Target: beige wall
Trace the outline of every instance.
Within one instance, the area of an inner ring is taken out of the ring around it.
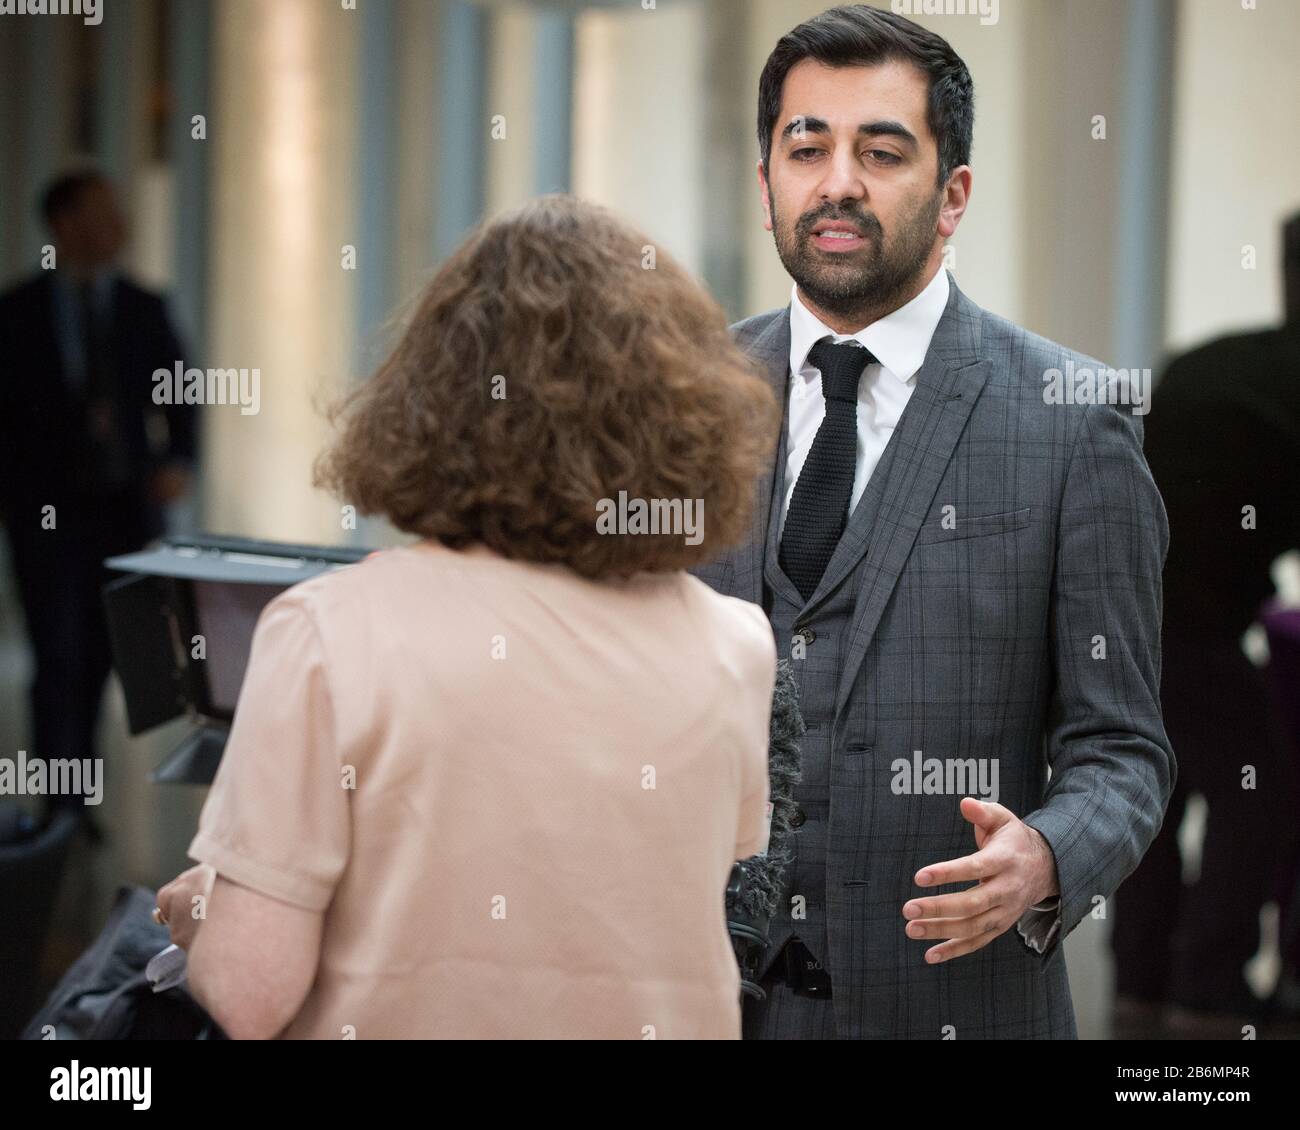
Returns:
[[[1182,0],[1179,12],[1179,46],[1176,75],[1176,114],[1170,200],[1168,339],[1170,347],[1181,348],[1226,332],[1281,320],[1279,223],[1300,208],[1300,146],[1295,110],[1300,103],[1300,4],[1292,0],[1259,0],[1257,9],[1243,9],[1240,0]],[[1242,248],[1252,244],[1257,254],[1255,270],[1243,269]]]
[[[435,241],[437,198],[431,186],[436,155],[436,131],[429,127],[438,105],[438,71],[434,49],[438,39],[438,14],[436,6],[425,0],[400,0],[398,11],[398,113],[396,125],[397,200],[395,204],[399,236],[396,249],[397,295],[402,303],[428,278],[432,268],[430,249]],[[429,107],[428,115],[408,112],[410,107]]]
[[[316,408],[348,380],[353,335],[354,275],[341,269],[341,247],[354,241],[354,35],[350,20],[315,0],[226,0],[216,8],[215,96],[209,136],[214,144],[212,214],[212,315],[209,366],[261,369],[261,412],[245,416],[237,406],[217,406],[206,411],[205,526],[217,531],[295,541],[335,543],[345,540],[337,504],[309,486],[311,461],[327,434]]]
[[[651,10],[592,10],[577,20],[573,152],[573,191],[619,209],[693,273],[701,270],[703,233],[712,194],[727,191],[727,186],[709,182],[697,128],[704,92],[705,10],[697,3],[664,3]]]
[[[487,100],[486,200],[484,212],[489,216],[524,203],[533,196],[536,138],[533,128],[535,66],[534,38],[538,21],[534,12],[525,6],[516,5],[493,9],[491,24],[492,51],[488,69]],[[504,118],[506,137],[493,139],[489,125],[498,114]]]

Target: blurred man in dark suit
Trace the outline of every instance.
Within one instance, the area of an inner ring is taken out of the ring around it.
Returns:
[[[1243,1024],[1292,1019],[1253,997],[1242,968],[1260,947],[1259,910],[1273,897],[1284,900],[1300,842],[1300,802],[1294,753],[1279,728],[1265,675],[1243,653],[1241,638],[1273,591],[1269,568],[1279,555],[1300,546],[1300,213],[1284,227],[1287,322],[1280,328],[1222,337],[1172,360],[1157,388],[1146,429],[1146,456],[1169,513],[1170,544],[1164,578],[1163,708],[1168,734],[1179,754],[1180,770],[1163,828],[1140,865],[1119,890],[1112,943],[1117,961],[1117,1035],[1159,1035],[1164,1018],[1181,1034],[1237,1037]],[[1184,889],[1177,835],[1188,796],[1195,792],[1207,799],[1208,815],[1198,882]]]
[[[101,566],[105,557],[135,549],[164,531],[164,507],[187,491],[196,450],[195,407],[154,404],[154,369],[172,369],[184,354],[159,296],[132,283],[114,265],[129,236],[126,218],[111,183],[97,171],[80,171],[57,178],[42,195],[42,210],[54,250],[39,273],[0,295],[0,516],[8,532],[17,584],[36,664],[31,696],[33,734],[29,758],[92,758],[99,705],[111,661],[100,591],[110,575]],[[84,815],[81,797],[49,797],[51,808],[67,803]]]

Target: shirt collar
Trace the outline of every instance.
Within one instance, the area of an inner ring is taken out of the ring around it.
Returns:
[[[792,288],[790,319],[791,330],[790,371],[794,374],[802,374],[810,351],[817,341],[829,336],[836,342],[857,341],[871,351],[885,370],[904,383],[910,381],[923,363],[932,338],[946,308],[950,289],[946,269],[940,267],[927,285],[908,303],[852,335],[838,334],[822,323],[799,299],[797,283]]]

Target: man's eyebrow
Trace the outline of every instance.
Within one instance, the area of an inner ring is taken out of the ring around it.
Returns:
[[[890,136],[896,138],[914,149],[919,149],[919,142],[915,135],[900,122],[896,120],[878,120],[860,124],[857,131],[859,136]],[[803,132],[810,135],[823,135],[831,133],[831,127],[826,120],[813,116],[795,117],[784,127],[781,136],[782,141],[788,140],[801,125]]]
[[[858,135],[863,136],[891,136],[901,141],[913,149],[919,149],[920,145],[918,138],[900,122],[895,120],[880,120],[873,122],[861,124],[858,128]]]

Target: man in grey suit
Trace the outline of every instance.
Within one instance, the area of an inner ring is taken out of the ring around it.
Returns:
[[[1098,916],[1158,832],[1177,769],[1159,709],[1161,574],[1168,538],[1166,515],[1143,455],[1140,393],[1093,361],[976,307],[942,266],[943,243],[957,229],[971,190],[972,79],[945,40],[892,12],[857,5],[833,9],[795,28],[776,45],[759,82],[759,181],[767,227],[795,284],[790,305],[733,326],[737,342],[762,366],[786,409],[773,472],[762,478],[750,541],[698,571],[714,588],[764,605],[782,653],[791,656],[806,722],[795,848],[763,973],[766,1001],[746,1001],[745,1038],[1074,1038],[1077,1033],[1061,942],[1086,915]]]

